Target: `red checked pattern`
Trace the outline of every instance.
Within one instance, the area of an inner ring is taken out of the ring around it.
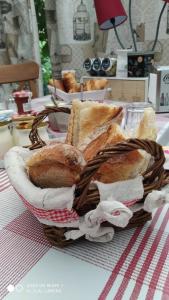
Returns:
[[[0,168],[0,192],[6,189],[11,185],[8,177],[5,170],[1,170]]]
[[[35,216],[40,219],[43,219],[59,223],[66,223],[76,221],[80,218],[74,210],[63,209],[57,210],[45,210],[37,208],[32,205],[27,201],[18,193],[26,207],[28,208],[28,210],[32,212],[34,216]]]

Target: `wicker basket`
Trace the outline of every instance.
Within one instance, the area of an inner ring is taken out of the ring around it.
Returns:
[[[165,159],[162,147],[154,141],[147,140],[133,139],[128,140],[117,144],[111,147],[98,152],[95,158],[88,162],[81,175],[80,180],[76,188],[75,198],[74,200],[73,209],[77,212],[79,216],[82,216],[89,211],[95,209],[99,202],[99,193],[97,188],[89,189],[91,180],[94,175],[102,164],[115,155],[127,153],[134,150],[140,149],[144,150],[151,155],[154,159],[153,165],[143,174],[144,196],[140,202],[144,202],[145,197],[153,190],[159,190],[167,181],[167,176],[164,171],[163,165],[165,161]],[[45,110],[38,114],[33,123],[32,128],[30,135],[30,138],[32,145],[30,148],[32,150],[43,147],[45,143],[38,134],[37,127],[40,122],[47,117],[50,113],[59,112],[70,113],[70,109],[66,108],[62,108],[54,107]],[[64,233],[72,228],[59,228],[52,226],[43,225],[45,235],[52,245],[63,247],[72,242],[72,240],[66,241]],[[143,225],[146,222],[151,219],[151,213],[146,212],[142,209],[134,214],[129,223],[125,229],[127,229]],[[103,226],[113,226],[107,222],[103,222]],[[115,228],[115,230],[121,230],[121,228]]]

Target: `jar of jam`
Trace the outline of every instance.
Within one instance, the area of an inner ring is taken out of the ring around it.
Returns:
[[[32,93],[30,91],[26,91],[24,90],[22,91],[18,91],[13,93],[13,96],[15,100],[15,102],[17,106],[18,115],[19,114],[27,114],[31,112],[31,101]]]

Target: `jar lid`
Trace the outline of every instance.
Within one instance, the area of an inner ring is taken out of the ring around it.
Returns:
[[[12,117],[12,121],[15,122],[21,121],[21,122],[34,120],[35,117],[29,114],[25,115],[16,115]]]
[[[0,127],[7,125],[10,123],[11,123],[11,118],[6,117],[6,115],[0,115]]]
[[[31,130],[32,128],[32,122],[22,122],[20,123],[15,127],[19,130],[23,130],[27,129]],[[45,127],[47,126],[47,122],[40,122],[42,123],[38,124],[38,128]]]
[[[30,91],[24,90],[19,91],[13,92],[12,96],[13,94],[13,97],[17,97],[21,98],[26,97],[31,97],[32,96],[32,92]]]

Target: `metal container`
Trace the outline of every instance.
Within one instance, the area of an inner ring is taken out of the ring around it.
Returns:
[[[155,72],[150,74],[149,87],[149,96],[148,94],[149,102],[151,102],[152,103],[157,113],[158,112],[169,112],[169,66],[158,66],[160,67],[156,67]]]

